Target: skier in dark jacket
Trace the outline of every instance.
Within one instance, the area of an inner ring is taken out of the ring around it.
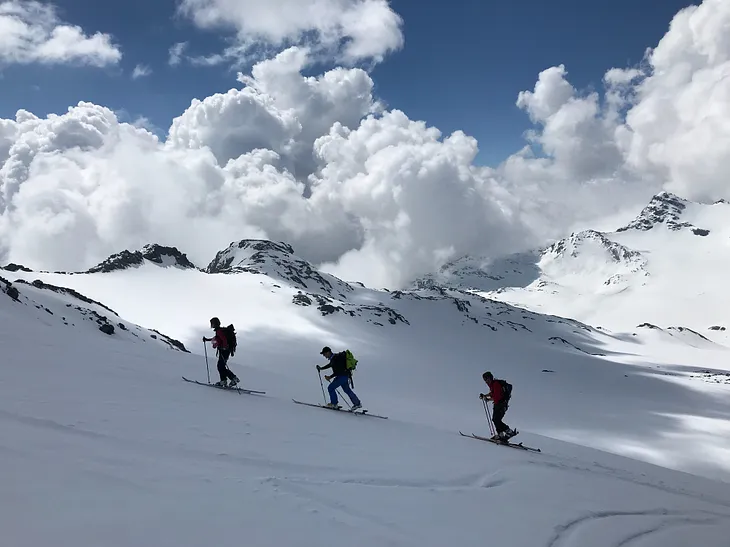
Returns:
[[[317,365],[317,371],[325,370],[331,368],[333,373],[324,377],[329,381],[332,380],[328,386],[328,390],[330,397],[330,402],[327,406],[333,408],[339,408],[336,390],[338,387],[342,387],[344,392],[348,395],[353,404],[352,410],[358,409],[362,406],[360,400],[352,390],[349,385],[351,374],[347,367],[346,360],[346,354],[344,351],[336,354],[335,355],[329,347],[324,347],[320,354],[329,360],[331,364],[324,366]]]
[[[497,433],[492,439],[505,441],[518,434],[517,430],[511,429],[502,421],[508,408],[510,394],[505,393],[503,386],[500,380],[494,378],[491,372],[487,371],[482,376],[485,383],[490,387],[490,394],[480,394],[480,398],[484,400],[491,400],[494,402],[492,419]]]
[[[228,340],[224,330],[221,326],[221,322],[217,317],[213,317],[210,321],[211,328],[215,331],[215,335],[211,338],[202,337],[204,342],[213,341],[213,347],[217,349],[218,358],[217,369],[221,380],[214,385],[228,387],[233,387],[239,383],[239,378],[228,368],[227,363],[231,353],[228,344]],[[230,384],[227,386],[227,379],[230,379]]]

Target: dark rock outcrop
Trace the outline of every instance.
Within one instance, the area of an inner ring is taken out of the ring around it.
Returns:
[[[665,225],[669,229],[675,231],[685,229],[692,229],[695,235],[704,236],[708,235],[709,231],[695,227],[690,223],[682,221],[681,218],[687,206],[688,201],[681,198],[671,193],[664,191],[654,196],[646,207],[641,212],[636,219],[627,225],[617,230],[618,233],[632,229],[643,231],[647,231],[653,229],[656,225],[661,224]]]
[[[134,267],[138,267],[144,264],[145,260],[163,266],[169,265],[186,269],[197,269],[195,265],[188,259],[186,255],[174,247],[166,247],[155,244],[151,244],[143,247],[141,251],[130,252],[126,250],[111,256],[98,265],[86,271],[85,273],[107,273]]]

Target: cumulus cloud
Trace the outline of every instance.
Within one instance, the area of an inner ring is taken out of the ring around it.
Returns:
[[[698,200],[730,199],[727,177],[730,167],[730,41],[723,29],[730,27],[730,3],[707,0],[678,13],[666,35],[638,67],[612,68],[605,73],[602,91],[583,92],[572,86],[565,66],[549,67],[539,74],[534,88],[518,94],[517,103],[534,124],[525,147],[494,169],[473,165],[478,143],[460,130],[446,136],[423,121],[411,120],[400,110],[386,110],[373,94],[373,81],[363,69],[337,68],[315,76],[304,76],[313,57],[310,47],[293,46],[239,75],[240,87],[193,102],[172,124],[163,142],[139,124],[122,124],[110,109],[82,102],[63,115],[41,119],[21,109],[13,120],[0,120],[0,247],[6,259],[48,269],[82,269],[115,252],[153,242],[181,247],[202,264],[232,240],[254,236],[288,241],[303,257],[343,277],[391,289],[468,252],[492,256],[536,246],[575,228],[644,204],[653,193],[664,188]],[[215,22],[217,11],[206,15]]]
[[[221,54],[208,57],[208,61],[221,62],[226,59],[247,58],[255,48],[259,52],[263,48],[285,49],[293,45],[301,45],[336,56],[341,62],[354,63],[363,60],[382,61],[387,54],[403,47],[402,19],[390,6],[388,0],[279,0],[275,2],[263,2],[259,0],[180,0],[178,11],[203,29],[227,29],[236,33],[236,43]]]
[[[80,27],[62,22],[52,4],[31,0],[7,0],[0,2],[0,64],[27,64],[31,63],[54,64],[62,64],[75,63],[101,67],[118,63],[122,56],[120,49],[113,43],[110,35],[98,32],[88,36]]]

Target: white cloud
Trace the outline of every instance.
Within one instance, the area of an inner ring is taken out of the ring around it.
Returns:
[[[0,64],[27,64],[31,63],[54,64],[74,63],[101,67],[118,63],[122,56],[120,49],[113,43],[110,35],[98,32],[89,36],[79,27],[62,22],[52,4],[29,0],[8,0],[0,2]]]
[[[139,64],[135,66],[132,75],[132,79],[137,79],[148,76],[152,74],[152,69],[146,65]]]
[[[188,42],[180,42],[175,44],[169,48],[169,58],[168,62],[170,66],[176,66],[180,65],[183,59],[183,54],[188,46]]]
[[[8,259],[37,267],[72,270],[87,267],[124,248],[137,248],[150,241],[179,246],[202,264],[233,239],[261,237],[290,241],[300,255],[345,277],[392,288],[467,251],[492,255],[523,249],[642,204],[663,187],[695,199],[730,199],[730,42],[724,29],[730,26],[730,4],[719,0],[705,0],[701,6],[679,12],[667,34],[640,66],[606,71],[603,90],[585,94],[571,85],[563,65],[542,71],[534,88],[519,95],[517,103],[535,124],[525,148],[494,169],[473,166],[478,143],[460,131],[447,135],[396,110],[386,111],[373,95],[373,80],[363,70],[338,68],[315,77],[301,76],[313,58],[307,47],[290,47],[238,78],[245,86],[193,102],[174,122],[164,143],[139,125],[122,124],[110,110],[83,102],[63,115],[41,119],[21,110],[14,120],[0,120],[0,246]]]
[[[402,19],[390,6],[388,0],[279,0],[275,2],[256,0],[180,0],[179,11],[202,29],[226,29],[236,33],[236,44],[226,49],[222,54],[211,57],[216,61],[239,59],[248,60],[251,50],[260,51],[266,46],[279,50],[295,45],[307,46],[314,51],[322,51],[347,63],[353,63],[363,60],[382,61],[387,54],[401,48],[403,44]]]

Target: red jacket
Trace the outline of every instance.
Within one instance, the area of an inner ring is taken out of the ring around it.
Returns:
[[[490,390],[490,394],[494,403],[499,403],[504,397],[503,389],[501,383],[495,378],[489,385]]]
[[[215,335],[212,342],[212,347],[220,349],[228,349],[227,337],[224,332],[223,328],[216,328]]]

